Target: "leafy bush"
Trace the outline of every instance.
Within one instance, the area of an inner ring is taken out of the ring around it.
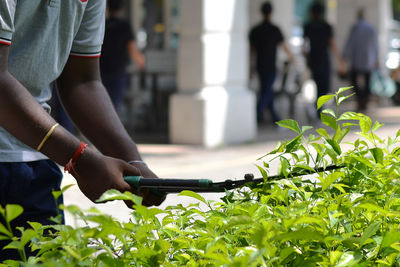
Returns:
[[[18,249],[23,256],[23,247],[28,244],[39,254],[24,260],[23,266],[34,266],[40,264],[46,266],[265,266],[390,266],[400,265],[400,191],[398,184],[400,165],[399,131],[396,136],[383,139],[374,134],[381,124],[360,113],[350,112],[339,113],[339,105],[350,96],[344,94],[348,88],[342,88],[335,94],[323,96],[318,101],[318,108],[331,100],[335,101],[337,110],[325,109],[321,115],[321,121],[328,127],[316,129],[316,134],[305,135],[312,128],[307,126],[301,127],[293,120],[280,120],[279,125],[290,129],[297,133],[296,137],[278,144],[275,149],[263,157],[264,166],[258,168],[266,181],[261,185],[254,185],[238,190],[227,192],[220,202],[212,202],[193,192],[185,191],[179,195],[189,196],[198,200],[197,204],[169,206],[164,210],[142,206],[140,198],[127,192],[123,193],[112,190],[105,193],[101,200],[123,199],[135,202],[131,222],[120,222],[94,208],[84,212],[75,206],[64,207],[73,215],[87,222],[86,226],[73,228],[67,225],[52,226],[59,231],[53,235],[42,234],[46,227],[31,222],[32,229],[21,229],[22,238],[11,237],[9,222],[22,212],[20,207],[10,205],[0,211],[8,223],[0,227],[1,238],[13,238],[8,247]],[[291,173],[301,171],[312,171],[314,167],[324,167],[334,165],[342,168],[301,176],[294,177]],[[268,177],[269,165],[274,161],[280,161],[279,169],[282,179],[273,180]],[[343,142],[351,128],[359,128],[359,139],[351,142]],[[9,261],[3,264],[19,266],[17,262]],[[200,203],[207,205],[208,209],[200,208]]]

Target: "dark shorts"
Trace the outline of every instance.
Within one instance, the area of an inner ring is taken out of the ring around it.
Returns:
[[[20,226],[29,227],[28,221],[38,222],[44,225],[56,224],[50,218],[61,214],[62,222],[64,222],[64,217],[62,211],[58,211],[58,205],[63,202],[62,195],[58,200],[57,205],[53,196],[52,191],[56,191],[60,190],[62,175],[60,168],[51,160],[39,160],[41,161],[26,162],[0,163],[0,205],[3,207],[8,204],[18,204],[22,206],[24,210],[23,214],[15,219],[12,223],[13,228]],[[1,250],[2,246],[9,242],[5,241],[0,243],[0,262],[13,254],[13,251],[5,252]],[[4,222],[1,218],[2,224]]]

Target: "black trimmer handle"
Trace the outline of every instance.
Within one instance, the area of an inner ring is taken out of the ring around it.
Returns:
[[[218,186],[214,186],[214,184],[211,180],[207,179],[172,179],[150,178],[144,178],[140,176],[125,176],[124,179],[130,186],[136,189],[143,188],[150,188],[151,192],[155,194],[178,193],[184,190],[188,190],[196,192],[224,192],[224,189],[222,189]]]

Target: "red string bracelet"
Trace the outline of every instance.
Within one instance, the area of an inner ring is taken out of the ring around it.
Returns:
[[[64,168],[64,172],[72,173],[71,172],[71,170],[75,172],[74,167],[76,163],[79,158],[84,152],[87,146],[88,145],[83,142],[82,141],[79,147],[76,151],[73,156],[65,166]]]

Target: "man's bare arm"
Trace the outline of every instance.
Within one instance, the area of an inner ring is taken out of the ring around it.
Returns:
[[[329,45],[337,62],[338,66],[338,71],[340,74],[344,74],[346,70],[346,67],[345,62],[342,57],[340,52],[333,38],[330,38],[329,43]]]
[[[22,142],[35,149],[49,130],[55,123],[53,119],[32,96],[23,85],[16,80],[8,71],[8,61],[9,47],[6,45],[0,45],[0,125]],[[80,145],[78,140],[61,127],[57,127],[51,137],[44,145],[41,151],[60,165],[65,165],[76,149]]]
[[[141,160],[141,158],[136,145],[127,132],[122,124],[104,87],[100,79],[98,58],[90,58],[70,57],[69,60],[57,82],[59,95],[64,106],[70,116],[77,126],[83,133],[96,147],[100,152],[107,156],[124,160],[124,161]],[[135,163],[134,166],[140,170],[140,174],[144,177],[157,177],[144,163]],[[145,205],[158,205],[163,201],[163,197],[147,194],[144,199]],[[102,174],[92,168],[93,173]],[[127,174],[127,170],[122,169],[122,173]]]
[[[32,96],[24,86],[15,79],[8,71],[8,58],[9,50],[8,46],[0,45],[0,125],[21,141],[33,148],[37,147],[49,130],[56,123],[53,119]],[[122,179],[124,174],[140,175],[140,171],[136,168],[121,160],[101,155],[92,149],[88,148],[78,160],[72,173],[77,180],[79,186],[83,193],[90,199],[94,201],[104,192],[109,189],[116,189],[122,192],[131,190],[130,186]],[[48,157],[63,166],[68,162],[80,145],[80,141],[66,130],[61,127],[57,127],[51,136],[45,143],[41,150]],[[145,200],[145,204],[154,204]]]
[[[131,59],[132,60],[134,61],[139,69],[143,69],[145,66],[145,58],[143,54],[141,53],[136,44],[135,41],[132,40],[128,42],[127,47],[128,53]]]
[[[141,159],[136,146],[124,128],[102,83],[99,72],[99,62],[98,58],[90,58],[70,57],[67,64],[57,82],[58,91],[62,103],[71,118],[86,137],[105,155],[122,159],[127,161]]]
[[[281,42],[280,45],[283,49],[288,58],[291,63],[294,63],[295,61],[293,54],[285,42]]]

